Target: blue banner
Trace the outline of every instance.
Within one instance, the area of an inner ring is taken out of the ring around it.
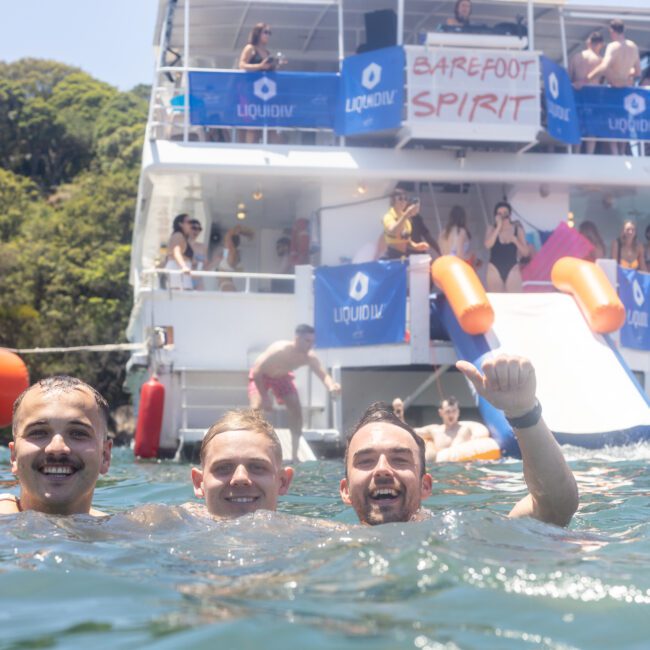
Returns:
[[[314,273],[316,346],[321,348],[357,346],[405,342],[407,279],[406,264],[400,261],[378,262],[317,268]]]
[[[579,90],[575,91],[576,103],[581,125],[582,137],[634,140],[650,140],[650,90],[638,87],[622,88],[616,88],[601,86],[586,86]]]
[[[404,79],[405,55],[402,47],[396,46],[349,57],[343,61],[336,124],[336,133],[343,135],[358,134],[397,128],[401,125],[404,102]]]
[[[337,73],[313,73],[281,72],[257,73],[237,71],[229,72],[189,72],[190,98],[190,121],[192,125],[221,125],[247,127],[284,127],[333,129],[339,83]]]
[[[579,144],[581,140],[580,129],[575,103],[573,87],[566,70],[547,57],[541,55],[542,71],[544,81],[547,122],[547,131],[551,136],[560,141],[569,144]]]
[[[619,296],[625,308],[626,314],[626,321],[620,332],[620,342],[622,346],[642,350],[650,351],[650,275],[618,266],[618,278]]]

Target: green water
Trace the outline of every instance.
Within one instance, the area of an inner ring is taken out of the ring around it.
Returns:
[[[435,495],[426,502],[434,517],[423,522],[370,528],[359,527],[352,512],[340,503],[337,491],[343,463],[333,460],[300,465],[291,490],[276,514],[260,512],[228,523],[196,519],[173,506],[192,499],[188,466],[169,463],[135,464],[128,450],[117,450],[109,475],[99,483],[95,504],[114,515],[98,521],[87,517],[54,518],[28,512],[0,520],[0,648],[264,648],[443,649],[578,648],[650,648],[650,446],[598,452],[567,450],[581,490],[581,507],[568,531],[529,520],[507,520],[504,514],[524,492],[520,462],[434,467]],[[0,491],[16,491],[8,465],[8,451],[0,449]],[[321,526],[318,517],[339,523],[338,527]]]

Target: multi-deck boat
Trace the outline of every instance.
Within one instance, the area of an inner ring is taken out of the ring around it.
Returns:
[[[314,267],[336,267],[372,259],[391,193],[399,182],[420,197],[423,220],[435,237],[441,231],[454,204],[465,208],[479,275],[484,275],[488,256],[482,242],[496,202],[507,197],[533,245],[563,223],[574,226],[589,218],[608,242],[618,237],[624,219],[633,218],[641,237],[650,219],[650,165],[643,155],[645,90],[637,89],[622,138],[635,134],[627,155],[579,154],[547,132],[542,113],[540,53],[563,66],[592,30],[616,15],[625,21],[627,35],[643,47],[650,33],[650,9],[643,1],[601,2],[566,0],[473,2],[472,29],[435,29],[453,14],[453,1],[397,0],[379,12],[375,0],[284,0],[280,1],[160,0],[155,42],[156,62],[135,222],[131,274],[135,297],[128,338],[147,344],[147,351],[131,356],[127,381],[135,393],[153,371],[166,388],[161,444],[162,455],[201,440],[204,430],[226,409],[247,404],[247,372],[257,355],[273,340],[291,338],[296,323],[314,323]],[[486,345],[531,355],[540,371],[540,388],[551,427],[592,445],[650,436],[650,351],[622,346],[617,333],[603,339],[586,329],[577,309],[551,293],[492,295],[497,320]],[[470,416],[477,402],[452,366],[468,341],[444,340],[431,327],[429,258],[417,257],[408,265],[409,293],[405,296],[407,336],[401,340],[320,348],[319,355],[343,385],[343,399],[331,402],[322,386],[303,369],[296,375],[304,410],[306,439],[320,452],[336,452],[343,432],[370,401],[403,396],[414,423],[430,421],[443,395],[455,394]],[[201,222],[209,258],[213,255],[225,230],[243,221],[256,235],[241,243],[242,268],[235,293],[217,290],[220,271],[196,272],[197,290],[172,290],[163,266],[173,218],[184,211]],[[233,69],[255,23],[272,25],[271,52],[288,63],[276,71],[256,74]],[[275,242],[284,235],[292,239],[295,274],[282,274]],[[627,313],[636,326],[647,326],[649,304],[642,295]],[[561,102],[566,85],[550,88],[561,118],[569,109]],[[599,429],[600,408],[627,415],[609,418]],[[616,263],[601,263],[616,285]],[[283,427],[283,411],[277,411],[276,425]],[[534,277],[527,287],[540,289]]]

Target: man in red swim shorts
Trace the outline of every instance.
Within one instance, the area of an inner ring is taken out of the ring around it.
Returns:
[[[313,327],[303,324],[296,327],[294,341],[278,341],[273,343],[258,357],[250,371],[248,389],[249,403],[252,409],[271,411],[272,402],[268,392],[272,391],[278,404],[284,404],[287,409],[288,421],[292,436],[292,461],[296,463],[299,440],[302,430],[302,409],[294,380],[293,370],[306,364],[324,384],[332,396],[339,396],[340,387],[325,370],[312,349],[314,344],[315,336]]]

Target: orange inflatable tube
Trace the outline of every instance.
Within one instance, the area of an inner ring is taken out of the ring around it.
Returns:
[[[616,292],[602,269],[596,263],[572,257],[565,257],[558,260],[553,266],[551,273],[551,279],[554,286],[559,290],[572,295],[578,304],[592,331],[602,334],[614,332],[619,329],[625,322],[625,309]]]
[[[497,442],[491,438],[487,437],[470,440],[464,443],[456,445],[440,450],[436,456],[436,462],[462,462],[484,460],[499,460],[501,457],[501,451]]]
[[[454,314],[464,332],[474,335],[486,333],[491,327],[494,321],[494,312],[482,284],[474,270],[471,266],[458,257],[451,255],[447,255],[437,258],[433,263],[431,269],[431,275],[434,282],[444,293]]]

